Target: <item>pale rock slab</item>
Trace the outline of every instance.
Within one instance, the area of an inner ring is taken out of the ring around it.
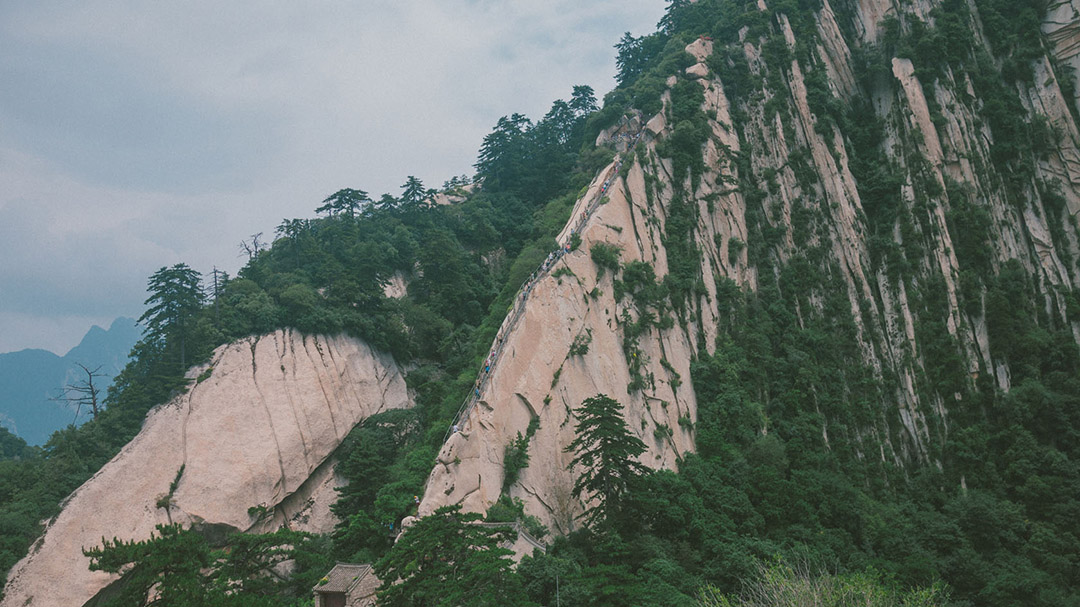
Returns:
[[[407,293],[408,282],[403,273],[399,271],[394,273],[384,287],[384,294],[387,298],[398,299],[405,297]]]
[[[428,481],[419,511],[422,517],[445,505],[460,504],[468,511],[485,512],[502,492],[504,446],[526,430],[533,417],[539,418],[539,427],[528,448],[530,459],[509,494],[524,501],[528,513],[537,516],[557,534],[574,530],[584,505],[570,496],[575,474],[567,469],[573,456],[563,451],[575,436],[572,410],[587,398],[603,393],[622,402],[627,425],[650,447],[640,461],[653,468],[674,468],[681,454],[694,450],[692,431],[684,422],[696,420],[696,402],[690,382],[682,383],[659,362],[666,359],[678,377],[688,378],[694,346],[685,329],[651,330],[638,343],[646,360],[643,373],[655,376],[655,383],[642,391],[627,391],[631,378],[617,320],[629,303],[614,301],[611,272],[599,277],[588,251],[594,242],[608,242],[622,247],[624,261],[639,259],[650,262],[661,280],[668,268],[659,238],[662,231],[649,229],[645,217],[661,212],[646,201],[641,166],[631,164],[626,181],[618,180],[608,192],[609,202],[600,206],[581,233],[582,245],[557,263],[574,273],[557,278],[549,274],[535,283],[525,303],[522,315],[514,327],[504,326],[502,353],[492,371],[479,402],[445,444]],[[601,184],[613,175],[614,165],[599,173],[573,212],[576,218],[584,201],[592,198]],[[583,335],[591,336],[588,352],[578,357],[568,353],[575,339]]]
[[[1042,26],[1042,30],[1051,44],[1055,58],[1062,64],[1073,71],[1073,77],[1080,76],[1080,0],[1053,0],[1048,3]],[[1080,107],[1080,99],[1073,99],[1069,102]]]
[[[697,63],[685,69],[686,76],[695,79],[699,79],[706,78],[709,74],[709,67],[704,63]]]
[[[209,370],[209,376],[178,397],[150,411],[140,433],[124,449],[67,499],[62,510],[31,550],[10,572],[2,607],[82,605],[116,577],[90,570],[81,549],[100,545],[102,537],[140,540],[148,538],[156,525],[174,522],[186,525],[224,525],[237,530],[268,531],[284,525],[293,529],[323,533],[331,531],[336,521],[328,507],[336,498],[331,455],[356,423],[381,411],[411,406],[402,373],[390,357],[376,352],[361,341],[346,337],[304,336],[289,329],[220,346],[207,366],[191,370],[193,378]],[[156,507],[183,465],[184,470],[168,509]],[[247,509],[262,506],[270,514],[262,521],[253,520]]]
[[[695,57],[698,62],[705,62],[709,56],[713,53],[713,41],[704,37],[700,37],[685,47],[685,51]]]

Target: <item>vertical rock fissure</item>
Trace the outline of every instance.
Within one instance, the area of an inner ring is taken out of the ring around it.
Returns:
[[[270,431],[275,447],[276,458],[279,466],[280,476],[278,484],[280,495],[277,496],[279,500],[288,494],[286,468],[272,414],[268,404],[259,384],[255,370],[256,360],[256,345],[258,341],[256,337],[252,342],[251,350],[252,354],[252,385],[255,391],[258,402],[265,414]]]
[[[342,436],[342,434],[336,418],[333,405],[333,401],[324,384],[322,378],[322,374],[316,374],[316,381],[323,396],[323,400],[328,410],[333,428],[337,436]],[[303,342],[305,356],[311,362],[312,366],[316,366],[316,359],[310,354],[310,350],[307,345],[306,336]],[[319,355],[318,366],[324,366],[325,362],[322,356],[321,349],[319,349]],[[318,345],[315,341],[316,348],[318,349]]]

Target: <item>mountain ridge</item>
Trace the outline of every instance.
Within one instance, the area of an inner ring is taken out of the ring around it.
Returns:
[[[113,378],[126,364],[131,349],[139,339],[140,333],[134,320],[124,317],[117,317],[106,330],[94,324],[77,344],[62,356],[43,349],[25,349],[8,353],[0,353],[0,422],[33,446],[45,443],[53,432],[74,423],[81,423],[87,419],[88,411],[76,412],[65,404],[55,401],[64,387],[85,380],[85,375],[76,365],[80,363],[91,369],[101,368],[102,376],[97,379],[100,397],[104,398],[106,390]]]
[[[332,549],[335,559],[374,562],[394,550],[391,535],[456,507],[559,536],[546,553],[523,558],[516,575],[530,583],[528,602],[550,605],[560,577],[583,604],[688,604],[703,586],[735,593],[769,557],[810,558],[852,572],[879,571],[905,587],[947,581],[958,601],[977,605],[1068,604],[1076,577],[1080,473],[1080,231],[1080,144],[1074,64],[1052,56],[1039,31],[1049,7],[1058,26],[1062,6],[1003,0],[776,0],[673,1],[657,33],[619,42],[619,85],[600,109],[583,89],[535,123],[518,114],[501,120],[481,148],[476,189],[447,182],[458,202],[439,206],[413,177],[400,198],[345,188],[323,201],[322,218],[284,221],[273,247],[261,252],[184,326],[190,333],[142,345],[107,420],[137,437],[142,412],[172,396],[230,379],[207,369],[176,378],[181,360],[210,359],[214,345],[251,357],[251,375],[278,372],[257,359],[249,338],[288,325],[299,335],[353,333],[402,364],[413,405],[405,416],[357,425],[335,453],[342,482]],[[644,472],[603,527],[583,530],[580,516],[597,497],[574,493],[575,409],[600,392],[619,401],[628,431],[645,444]],[[237,406],[232,397],[206,404],[214,409]]]

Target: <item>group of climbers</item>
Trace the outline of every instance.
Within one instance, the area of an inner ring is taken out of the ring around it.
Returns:
[[[492,349],[487,357],[474,385],[473,393],[463,406],[462,411],[467,411],[480,396],[481,392],[485,385],[488,377],[493,369],[496,361],[501,352],[503,340],[503,331],[500,331],[496,341],[496,347]],[[457,433],[460,428],[458,422],[465,417],[459,413],[459,415],[452,426],[449,434]]]
[[[524,305],[535,283],[546,275],[563,256],[571,251],[573,236],[581,231],[601,202],[622,167],[621,157],[616,163],[612,172],[603,183],[598,194],[593,200],[581,213],[576,224],[569,232],[565,243],[561,243],[555,251],[550,252],[546,258],[521,286],[519,298],[509,322],[505,322],[497,338],[496,347],[492,349],[483,366],[474,385],[474,390],[463,404],[446,437],[460,431],[460,425],[467,417],[473,405],[478,401],[502,349],[503,335],[513,329],[524,310]],[[625,133],[618,135],[631,140],[629,149],[633,149],[642,133],[638,132],[632,139]]]

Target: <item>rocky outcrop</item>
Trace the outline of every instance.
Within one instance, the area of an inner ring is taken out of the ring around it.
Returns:
[[[681,455],[694,449],[693,424],[697,417],[696,397],[687,379],[700,334],[707,337],[703,346],[711,351],[716,333],[714,290],[702,298],[703,309],[685,313],[669,328],[651,327],[629,344],[625,338],[625,324],[638,321],[638,312],[630,298],[616,300],[613,272],[603,272],[590,258],[591,247],[598,242],[619,247],[622,263],[641,261],[651,265],[659,281],[668,273],[668,259],[662,242],[672,190],[671,164],[663,161],[647,167],[638,160],[649,155],[638,153],[619,175],[615,163],[602,170],[575,206],[570,223],[559,236],[560,242],[569,242],[571,229],[587,216],[578,249],[565,255],[517,302],[522,314],[511,313],[500,332],[499,357],[478,403],[449,438],[430,477],[419,512],[426,516],[442,505],[461,503],[467,510],[484,511],[501,495],[504,474],[503,463],[505,445],[526,433],[532,419],[540,422],[528,446],[529,463],[509,492],[512,497],[521,499],[530,513],[561,534],[573,529],[584,505],[571,497],[574,474],[567,469],[573,455],[563,451],[575,437],[573,410],[589,397],[605,393],[624,404],[627,424],[649,446],[641,461],[654,468],[675,468]],[[698,244],[707,250],[705,264],[716,271],[740,274],[712,235],[746,238],[745,227],[731,207],[716,213],[703,213]],[[738,147],[737,138],[731,135],[727,101],[718,82],[703,79],[708,70],[689,71],[707,90],[708,110],[715,113],[714,131],[720,144]],[[655,154],[651,136],[670,132],[660,113],[642,132],[641,145]],[[711,42],[697,39],[687,50],[704,58],[711,52]],[[662,187],[647,193],[646,172],[663,175]],[[713,142],[709,151],[718,167],[725,167]],[[604,202],[589,215],[589,204],[599,198]],[[601,139],[615,141],[609,133]]]
[[[983,280],[1014,259],[1032,274],[1049,324],[1070,328],[1080,343],[1080,323],[1067,317],[1067,296],[1080,288],[1080,243],[1074,218],[1080,210],[1080,135],[1049,58],[1033,62],[1034,84],[1015,87],[1029,123],[1044,120],[1058,136],[1052,150],[1031,158],[1032,172],[1025,183],[1006,185],[994,171],[993,138],[969,78],[944,67],[942,76],[929,79],[907,58],[893,57],[870,85],[857,80],[851,45],[873,44],[886,17],[906,15],[931,23],[936,2],[845,1],[843,17],[825,0],[813,31],[796,32],[784,13],[773,14],[771,35],[794,51],[783,65],[766,65],[765,39],[739,34],[743,58],[762,88],[731,100],[711,41],[702,36],[685,48],[696,62],[666,79],[665,110],[648,117],[633,112],[598,137],[597,144],[613,146],[625,163],[604,168],[579,201],[559,242],[564,242],[605,183],[604,202],[578,231],[582,244],[536,282],[500,332],[496,366],[481,387],[480,400],[447,441],[430,476],[420,514],[457,502],[474,511],[485,511],[503,490],[505,448],[535,421],[539,424],[528,445],[529,462],[508,492],[558,533],[572,529],[583,507],[569,496],[574,477],[565,448],[574,437],[573,407],[601,392],[624,404],[626,421],[650,448],[641,461],[653,467],[675,467],[683,454],[693,450],[698,403],[690,382],[689,361],[700,349],[712,352],[717,332],[719,282],[726,278],[751,291],[784,264],[813,247],[823,252],[820,267],[831,277],[855,328],[861,360],[887,389],[866,427],[852,430],[858,458],[874,458],[897,470],[909,465],[942,465],[938,455],[949,429],[949,408],[961,395],[939,393],[927,380],[929,362],[916,329],[929,318],[940,322],[971,378],[990,377],[1000,390],[1011,387],[1008,363],[992,355],[978,287],[964,286],[957,246],[962,235],[950,221],[952,209],[972,205],[987,214],[992,243]],[[622,262],[645,261],[661,281],[669,272],[668,220],[678,199],[696,207],[691,235],[700,261],[700,293],[667,329],[653,326],[628,343],[627,328],[638,312],[629,297],[616,301],[612,273],[601,273],[588,255],[591,245],[603,242],[621,247]],[[870,208],[852,165],[852,135],[822,112],[820,82],[811,79],[823,69],[828,95],[840,103],[866,102],[883,132],[882,165],[900,176],[891,235],[896,246],[920,250],[898,268],[871,254]],[[668,108],[676,86],[687,79],[702,86],[710,135],[702,148],[703,174],[676,182],[673,163],[661,152],[676,128]],[[1073,1],[1052,5],[1046,26],[1060,62],[1078,58],[1072,34],[1079,17]],[[928,285],[941,290],[944,308],[939,319],[921,303]],[[799,314],[822,314],[822,294],[814,293]],[[1056,190],[1064,200],[1063,208],[1050,205],[1047,199]],[[795,59],[800,44],[812,50],[810,59]],[[822,435],[828,444],[829,420],[823,416]],[[752,241],[769,233],[769,245]],[[744,121],[734,123],[735,107]]]
[[[593,242],[608,242],[622,247],[624,261],[641,260],[664,263],[657,231],[644,231],[647,210],[640,167],[633,168],[640,201],[634,204],[632,190],[622,187],[610,190],[610,201],[600,207],[581,234],[582,246],[561,259],[553,273],[537,282],[521,305],[524,313],[513,327],[505,326],[502,352],[478,404],[443,449],[429,481],[420,510],[422,516],[446,504],[462,503],[467,510],[484,511],[501,495],[504,447],[519,434],[525,435],[531,419],[539,418],[539,426],[529,446],[530,463],[510,493],[524,500],[530,512],[561,533],[571,530],[582,506],[570,498],[573,477],[565,470],[573,456],[562,451],[575,435],[572,410],[586,398],[604,393],[624,404],[628,424],[650,446],[642,461],[653,467],[673,467],[680,454],[693,449],[692,433],[687,422],[696,418],[696,403],[689,387],[679,387],[679,377],[687,377],[694,344],[682,330],[651,331],[639,341],[640,356],[647,361],[639,374],[656,378],[647,390],[633,391],[627,389],[632,379],[618,328],[622,312],[632,313],[627,303],[614,300],[611,272],[600,277],[588,251]],[[582,201],[596,194],[602,180],[598,178]],[[670,361],[673,366],[670,372],[662,365]],[[570,353],[575,343],[586,345]]]
[[[1053,0],[1047,4],[1046,13],[1043,20],[1042,30],[1052,46],[1055,59],[1073,70],[1074,74],[1080,74],[1080,0]],[[1080,99],[1071,101],[1080,109]]]
[[[331,454],[358,421],[381,411],[411,406],[402,375],[394,361],[357,340],[344,337],[305,336],[293,331],[280,331],[219,347],[207,366],[191,370],[192,384],[187,392],[150,412],[140,433],[112,460],[67,499],[62,510],[28,554],[10,572],[2,606],[45,605],[82,605],[115,577],[90,570],[81,549],[101,544],[102,538],[147,539],[157,524],[176,523],[197,527],[212,526],[244,531],[270,531],[282,526],[311,532],[329,532],[336,522],[328,507],[336,498]]]
[[[393,299],[399,299],[407,296],[408,281],[403,272],[398,271],[393,274],[385,285],[383,290],[386,297]]]

